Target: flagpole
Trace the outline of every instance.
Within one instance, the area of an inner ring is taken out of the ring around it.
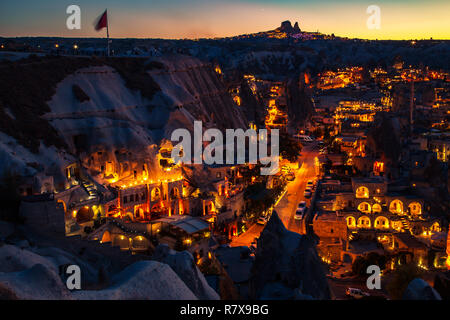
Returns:
[[[110,19],[107,19],[107,23],[106,27],[107,31],[107,55],[109,58],[110,54],[110,50],[109,35],[109,22],[108,20]]]

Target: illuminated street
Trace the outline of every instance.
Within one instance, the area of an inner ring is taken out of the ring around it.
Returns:
[[[298,203],[306,200],[308,209],[310,206],[311,198],[307,199],[305,198],[303,193],[308,180],[314,180],[316,177],[316,172],[314,164],[314,159],[318,154],[316,144],[312,144],[310,145],[305,145],[302,151],[302,154],[300,162],[301,166],[296,173],[296,179],[292,182],[288,184],[288,191],[275,208],[280,218],[289,230],[300,233],[301,231],[301,221],[298,220],[294,220],[294,216]]]
[[[312,180],[316,178],[316,172],[314,164],[314,158],[318,155],[317,148],[317,143],[303,146],[299,163],[301,167],[297,170],[295,170],[296,176],[295,180],[287,184],[287,191],[275,207],[274,209],[278,214],[280,218],[289,230],[299,233],[301,232],[301,221],[294,220],[294,216],[297,206],[300,201],[306,201],[309,209],[311,199],[306,199],[303,194],[307,181]],[[250,246],[254,239],[258,237],[264,228],[262,225],[255,224],[247,231],[239,236],[234,238],[230,244],[232,247],[241,246]]]

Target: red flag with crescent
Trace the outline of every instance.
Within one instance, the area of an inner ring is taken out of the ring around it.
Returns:
[[[106,9],[105,11],[98,20],[97,24],[95,26],[96,31],[100,31],[102,29],[107,27],[108,26],[107,11]]]

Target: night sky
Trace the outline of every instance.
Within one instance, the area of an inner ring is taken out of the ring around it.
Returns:
[[[77,37],[104,37],[104,32],[95,32],[93,25],[95,20],[107,7],[109,14],[111,38],[179,38],[222,37],[271,30],[279,26],[282,20],[298,21],[302,30],[315,31],[343,36],[371,39],[427,39],[431,37],[435,39],[450,39],[450,20],[448,16],[450,9],[450,1],[446,0],[419,1],[413,0],[391,1],[365,1],[343,0],[339,1],[271,0],[248,0],[244,1],[232,0],[127,0],[66,1],[56,0],[17,0],[0,2],[0,36],[54,36]],[[81,7],[81,30],[67,30],[66,25],[66,7],[74,3]],[[374,4],[381,8],[381,30],[367,29],[366,22],[369,16],[366,12],[367,7]]]

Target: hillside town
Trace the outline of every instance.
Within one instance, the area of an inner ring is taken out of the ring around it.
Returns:
[[[54,39],[24,41],[0,39],[1,94],[0,104],[2,116],[0,154],[4,168],[2,186],[4,206],[0,221],[0,257],[14,256],[17,261],[53,259],[44,268],[64,265],[75,259],[87,272],[80,293],[52,293],[51,298],[102,299],[136,297],[154,299],[160,294],[166,299],[357,299],[361,298],[398,299],[423,292],[407,283],[398,284],[400,271],[422,281],[417,286],[428,286],[439,299],[450,298],[450,170],[450,74],[447,67],[408,64],[400,54],[383,63],[328,65],[320,70],[310,68],[282,77],[264,67],[265,60],[235,68],[222,62],[220,56],[206,61],[198,49],[202,42],[159,43],[127,50],[128,42],[118,46],[116,56],[106,57],[93,46],[84,46],[78,42],[69,47]],[[169,137],[174,130],[182,127],[192,131],[194,120],[202,121],[206,128],[279,131],[279,169],[274,175],[260,175],[262,163],[204,164],[175,162],[176,143]],[[301,31],[297,23],[284,22],[274,31],[236,37],[222,41],[289,41],[289,45],[305,46],[305,41],[331,41],[344,44],[349,39]],[[0,268],[0,286],[6,297],[33,298],[11,284],[35,263],[25,263],[22,269],[13,261]],[[381,270],[382,289],[367,290],[367,267],[376,264]],[[139,277],[149,277],[156,282],[171,276],[175,281],[161,292],[148,291]],[[109,275],[120,274],[128,279],[109,290]],[[38,74],[42,81],[41,94],[32,96]],[[131,284],[142,285],[142,295],[135,293]],[[405,44],[413,51],[421,43]],[[159,271],[157,276],[149,274],[149,267]],[[15,77],[6,77],[14,70],[21,72]],[[45,71],[50,65],[53,69],[51,77]],[[26,123],[30,126],[22,131],[16,130]]]

